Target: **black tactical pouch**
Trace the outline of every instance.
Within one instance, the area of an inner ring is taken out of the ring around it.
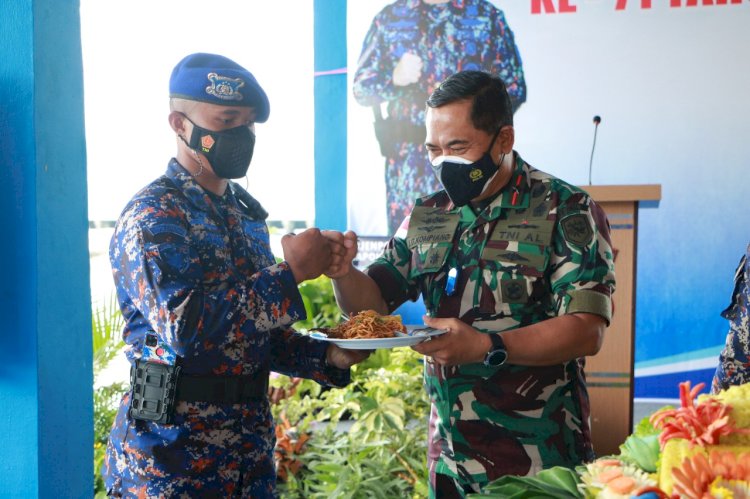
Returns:
[[[170,424],[174,413],[177,383],[180,372],[180,367],[175,365],[169,365],[155,362],[136,360],[135,365],[131,367],[131,399],[130,414],[133,419],[149,421],[161,424]]]
[[[376,138],[379,144],[381,155],[387,158],[397,158],[399,154],[399,149],[403,143],[407,143],[422,144],[426,137],[426,130],[424,125],[415,125],[410,122],[397,120],[391,117],[384,118],[379,106],[373,106],[374,124],[373,122]]]

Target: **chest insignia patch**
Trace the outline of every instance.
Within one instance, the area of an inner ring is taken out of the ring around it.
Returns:
[[[525,303],[528,299],[528,293],[526,287],[525,280],[501,279],[501,290],[503,301],[507,303]]]
[[[422,244],[428,244],[449,243],[452,239],[459,222],[459,214],[445,213],[442,209],[419,206],[414,208],[410,218],[409,227],[406,240],[408,246],[412,248]]]

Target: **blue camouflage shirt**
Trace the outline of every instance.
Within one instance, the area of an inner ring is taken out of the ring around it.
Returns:
[[[385,7],[375,16],[365,37],[353,79],[353,96],[361,106],[377,106],[387,101],[387,115],[396,122],[388,122],[397,140],[385,161],[386,203],[389,234],[393,234],[401,222],[409,213],[414,199],[438,191],[441,187],[432,172],[422,138],[418,141],[405,132],[410,127],[418,127],[423,133],[425,121],[425,102],[438,84],[454,73],[464,70],[482,70],[497,75],[505,82],[514,112],[526,101],[527,89],[520,53],[504,13],[488,0],[452,0],[446,3],[428,4],[421,0],[396,0]],[[417,55],[423,63],[419,79],[416,83],[400,86],[393,84],[393,71],[405,52]]]
[[[712,393],[717,393],[734,385],[739,385],[750,382],[750,245],[747,246],[746,254],[742,257],[735,273],[734,288],[730,305],[722,312],[721,316],[729,321],[729,329],[727,333],[725,346],[720,355],[719,362],[712,384]]]
[[[232,182],[222,197],[205,191],[174,158],[165,174],[137,193],[125,208],[117,224],[109,251],[119,304],[126,323],[123,333],[127,357],[131,363],[142,356],[146,332],[155,332],[161,344],[175,352],[184,374],[246,376],[273,370],[287,375],[312,378],[323,384],[342,386],[349,382],[349,372],[325,365],[326,344],[294,332],[289,326],[305,317],[304,306],[291,270],[286,262],[276,263],[270,248],[265,209],[244,190]],[[172,425],[132,419],[129,414],[130,394],[124,394],[110,437],[103,473],[109,493],[136,496],[200,495],[204,497],[273,497],[275,484],[273,449],[276,441],[268,399],[242,404],[218,404],[178,401]]]

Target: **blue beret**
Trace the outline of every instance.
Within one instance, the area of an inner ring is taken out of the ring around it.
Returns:
[[[233,61],[223,56],[205,53],[195,53],[185,57],[176,65],[171,74],[169,88],[171,97],[204,102],[220,105],[253,107],[256,112],[256,122],[263,123],[268,119],[270,108],[267,96],[252,74],[247,70]]]

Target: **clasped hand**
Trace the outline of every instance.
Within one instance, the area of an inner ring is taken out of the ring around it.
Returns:
[[[316,228],[310,228],[298,234],[288,234],[282,237],[281,242],[284,258],[290,267],[297,283],[312,279],[324,274],[331,278],[337,278],[347,274],[357,251],[357,235],[350,231],[345,233],[327,230],[322,231]]]
[[[424,63],[419,56],[411,52],[405,52],[402,56],[394,68],[393,77],[393,84],[396,86],[405,86],[418,82],[421,75]]]

